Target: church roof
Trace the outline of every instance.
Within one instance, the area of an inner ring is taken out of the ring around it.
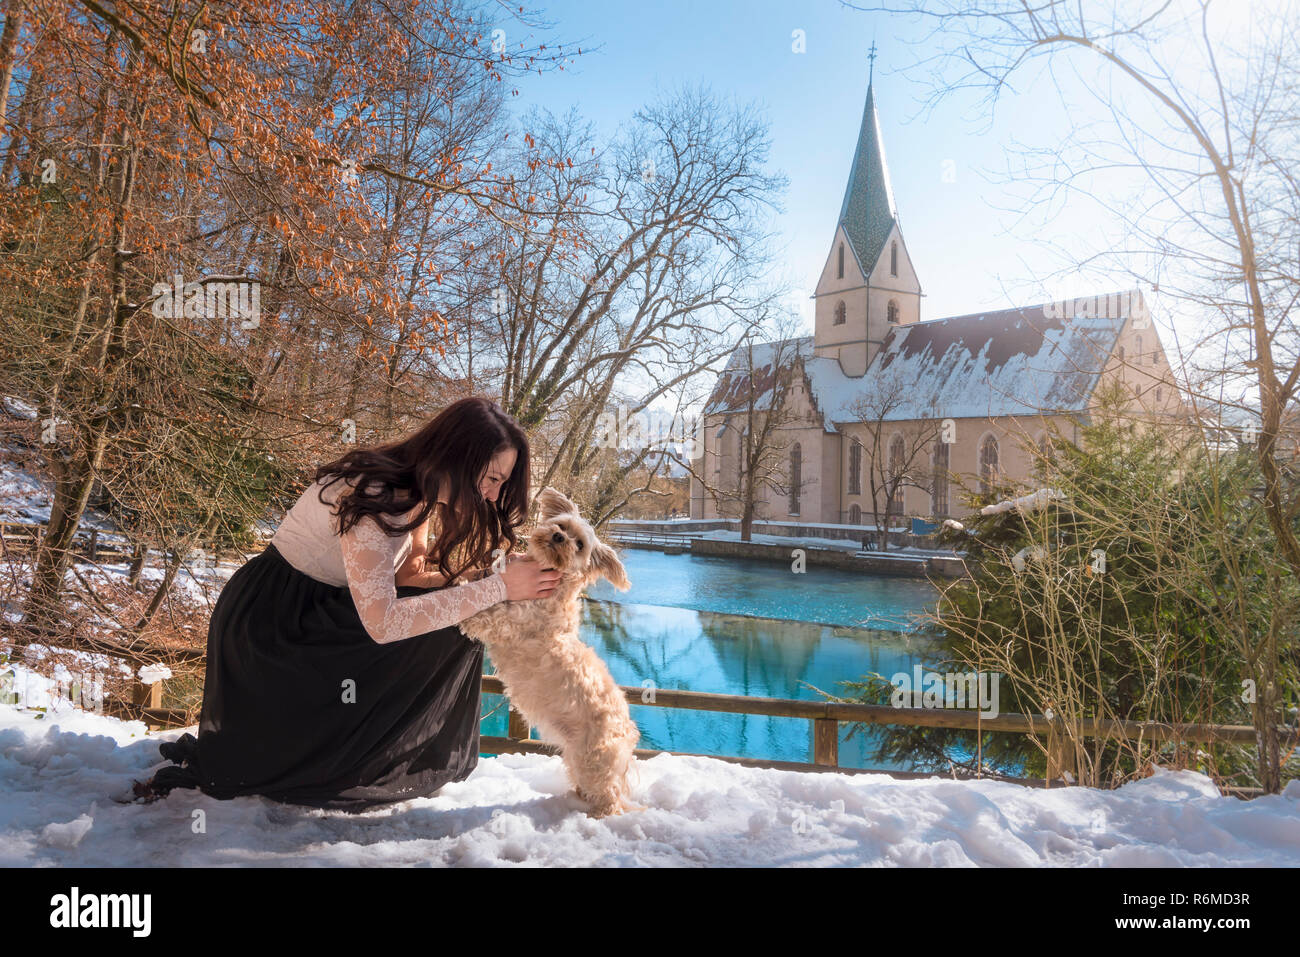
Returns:
[[[772,392],[778,370],[792,365],[796,356],[808,358],[813,356],[813,336],[774,341],[753,343],[752,360],[743,342],[734,349],[704,408],[704,415],[740,410],[748,407],[750,390],[749,373],[752,362],[754,385],[754,408],[761,409],[769,407],[772,400]]]
[[[893,327],[862,377],[845,376],[837,359],[813,354],[813,336],[783,341],[780,354],[773,343],[754,344],[756,407],[762,408],[771,399],[773,354],[790,364],[796,353],[802,358],[812,396],[827,431],[836,431],[836,424],[861,421],[854,407],[864,402],[876,405],[895,382],[897,397],[881,417],[889,422],[926,418],[970,418],[1079,412],[1085,410],[1127,317],[1063,317],[1049,304],[946,318]],[[705,408],[705,415],[744,408],[748,392],[746,351],[737,347]]]
[[[869,84],[859,135],[837,225],[843,226],[863,272],[870,274],[898,217],[892,191],[874,99],[873,86]]]
[[[898,421],[930,417],[971,418],[1080,412],[1086,408],[1105,364],[1114,349],[1126,318],[1053,318],[1050,304],[954,317],[893,327],[862,378],[845,376],[836,359],[816,356],[805,363],[818,407],[828,425],[861,420],[852,407],[863,398],[882,407],[881,397],[897,382],[899,397],[884,413],[883,420]]]

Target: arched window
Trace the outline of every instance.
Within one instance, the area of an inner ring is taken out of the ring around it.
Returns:
[[[950,447],[948,443],[940,441],[936,444],[933,462],[932,501],[932,511],[935,518],[948,516],[948,501]]]
[[[898,276],[898,247],[896,241],[891,244],[891,276]]]
[[[797,441],[793,446],[790,453],[790,464],[789,469],[790,481],[789,514],[798,516],[800,508],[801,462],[801,446]]]
[[[747,426],[737,432],[737,457],[738,467],[737,472],[738,482],[737,489],[743,490],[747,464],[747,456],[746,439],[748,428]]]
[[[1125,361],[1125,349],[1123,346],[1119,346],[1117,350],[1117,356],[1119,361],[1122,366]]]
[[[845,260],[844,251],[844,245],[841,241],[838,248],[837,259],[837,278],[844,278],[844,264]]]
[[[889,302],[889,308],[886,316],[890,322],[897,323],[898,321],[898,299],[891,299]]]
[[[860,506],[854,503],[850,508],[849,513],[849,524],[856,525],[861,524],[862,514]]]
[[[893,489],[893,494],[890,499],[889,510],[891,514],[902,515],[904,508],[903,475],[905,467],[905,441],[901,435],[895,435],[891,441],[889,451],[889,482]]]
[[[1038,458],[1034,465],[1037,470],[1045,475],[1050,468],[1056,464],[1057,460],[1056,451],[1049,432],[1045,431],[1039,435],[1036,445],[1038,453]]]
[[[861,472],[863,447],[855,437],[850,445],[848,494],[861,494]]]
[[[1135,352],[1136,356],[1135,361],[1135,365],[1141,365],[1143,357],[1143,336],[1137,335],[1135,342]]]
[[[999,460],[999,448],[997,439],[993,435],[988,435],[982,440],[979,451],[979,473],[980,481],[979,485],[981,494],[989,494],[998,480]]]
[[[1162,388],[1158,385],[1155,390],[1155,397],[1157,402],[1160,402],[1162,398]]]
[[[845,323],[846,319],[846,304],[842,301],[838,301],[834,309],[834,320],[833,324],[837,325]]]

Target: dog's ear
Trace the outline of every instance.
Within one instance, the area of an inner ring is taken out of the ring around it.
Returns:
[[[620,591],[626,591],[631,587],[624,568],[614,549],[603,543],[598,542],[594,547],[591,558],[591,567],[603,575]]]
[[[537,494],[536,499],[540,509],[539,520],[545,521],[555,515],[577,511],[576,505],[561,493],[548,485]]]

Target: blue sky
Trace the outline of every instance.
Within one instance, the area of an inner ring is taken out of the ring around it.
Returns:
[[[914,23],[850,10],[833,0],[803,3],[664,0],[654,3],[564,1],[546,4],[541,14],[555,25],[551,37],[580,42],[584,51],[571,68],[522,80],[513,102],[521,111],[533,103],[561,113],[573,105],[607,137],[659,91],[683,82],[708,84],[717,93],[757,103],[771,124],[771,166],[790,178],[781,213],[774,221],[784,252],[778,269],[796,286],[794,301],[811,323],[810,295],[830,246],[862,113],[868,78],[867,53],[874,37],[876,98],[901,226],[925,292],[922,320],[1129,286],[1130,280],[1057,276],[1037,284],[1062,264],[1037,243],[1032,225],[1008,232],[1016,217],[999,209],[1023,205],[1011,187],[988,179],[989,171],[1004,171],[1012,142],[1045,142],[1066,123],[1056,91],[1025,73],[1024,92],[1000,105],[994,122],[969,94],[926,112],[921,98],[928,91],[915,65],[930,49],[906,41],[921,35]],[[1062,242],[1070,248],[1069,231],[1093,234],[1105,228],[1091,210],[1059,210],[1072,225]],[[510,46],[519,41],[520,25],[503,19]],[[792,52],[794,30],[804,30],[806,53]]]

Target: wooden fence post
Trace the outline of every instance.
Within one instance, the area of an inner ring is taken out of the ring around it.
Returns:
[[[508,720],[507,737],[516,740],[528,740],[530,735],[530,726],[525,718],[511,705],[508,714]]]
[[[813,718],[812,723],[813,749],[813,764],[834,767],[838,767],[838,720],[833,718]]]
[[[133,704],[144,709],[161,709],[163,684],[161,680],[146,684],[137,679],[133,685]]]
[[[1067,771],[1073,784],[1078,782],[1077,757],[1075,743],[1061,730],[1054,725],[1049,725],[1047,739],[1047,753],[1046,782],[1049,787],[1053,781],[1064,778]]]

